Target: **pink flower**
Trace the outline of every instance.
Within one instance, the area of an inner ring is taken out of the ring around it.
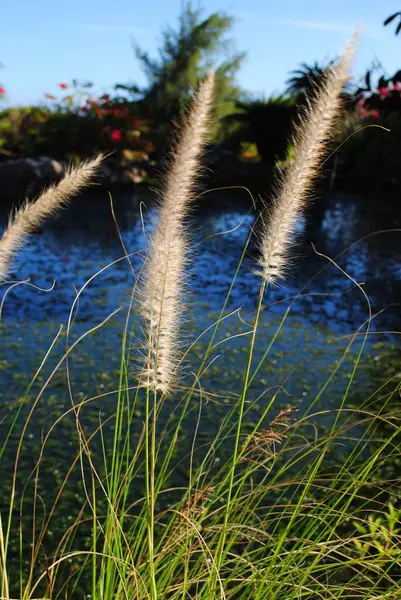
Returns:
[[[4,88],[0,86],[0,95],[4,95],[6,91],[5,88]]]
[[[359,114],[361,118],[363,118],[367,117],[368,113],[366,109],[361,108],[359,111]]]
[[[386,87],[382,87],[378,89],[379,95],[380,93],[380,98],[383,99],[391,96],[391,90]]]
[[[45,97],[51,100],[56,100],[56,97],[54,95],[47,93],[46,92]]]
[[[68,87],[69,86],[65,83],[59,83],[58,86],[63,90],[67,89]]]
[[[120,130],[116,129],[114,129],[111,133],[111,139],[116,143],[120,143],[122,139],[122,135]]]
[[[82,106],[81,109],[82,112],[87,113],[88,111],[88,107],[86,106]]]
[[[358,107],[364,107],[365,105],[365,99],[362,99],[358,101],[357,104]]]
[[[400,91],[401,91],[401,82],[397,82],[393,84],[395,85],[393,86],[395,90]]]
[[[372,118],[376,118],[377,119],[381,117],[379,116],[381,116],[379,111],[377,110],[372,110],[370,114]]]

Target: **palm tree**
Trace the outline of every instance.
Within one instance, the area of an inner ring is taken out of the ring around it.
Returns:
[[[183,104],[187,104],[198,86],[199,80],[204,78],[207,72],[213,69],[216,75],[215,98],[215,108],[214,115],[216,120],[231,111],[239,92],[236,75],[246,54],[234,52],[231,41],[227,37],[234,23],[234,17],[221,12],[215,12],[204,18],[201,9],[194,6],[192,1],[184,2],[176,27],[167,27],[162,31],[161,44],[157,52],[157,56],[153,58],[138,46],[134,47],[135,53],[148,82],[147,86],[142,90],[143,94],[142,104],[152,118],[163,119],[168,123],[178,115]]]
[[[301,63],[300,68],[291,71],[292,75],[286,82],[287,88],[287,93],[298,95],[300,94],[308,96],[318,87],[324,78],[328,69],[334,65],[336,61],[333,59],[324,64],[320,64],[316,61],[313,65],[309,65],[306,63]]]
[[[386,26],[392,22],[393,20],[397,18],[399,22],[395,30],[395,35],[399,35],[398,34],[401,30],[401,11],[397,11],[399,12],[394,13],[387,18],[384,22],[384,26]]]
[[[300,68],[292,71],[292,76],[286,82],[287,86],[286,93],[295,96],[295,100],[298,106],[302,106],[308,98],[312,97],[320,87],[329,69],[333,68],[337,63],[337,59],[335,58],[320,65],[317,61],[311,65],[305,63],[301,63]],[[355,103],[355,99],[351,89],[349,83],[346,83],[341,94],[343,106],[347,109],[353,109]]]

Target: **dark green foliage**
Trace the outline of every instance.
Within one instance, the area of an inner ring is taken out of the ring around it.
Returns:
[[[224,118],[226,128],[235,126],[228,143],[237,149],[242,141],[250,142],[256,144],[259,153],[263,162],[272,167],[276,162],[285,158],[294,118],[296,114],[296,107],[293,99],[281,96],[266,99],[237,102],[236,106],[237,112]]]
[[[328,68],[333,67],[335,63],[335,60],[331,60],[324,64],[320,64],[316,61],[313,65],[309,65],[306,63],[302,63],[298,69],[291,71],[291,77],[286,81],[288,94],[300,94],[310,96],[322,82],[326,74]]]
[[[72,84],[68,94],[57,103],[53,96],[48,95],[55,103],[50,107],[39,106],[35,107],[12,108],[0,112],[0,159],[25,157],[48,156],[57,159],[91,156],[100,150],[107,152],[112,151],[117,156],[121,156],[123,150],[145,151],[150,149],[149,141],[141,139],[142,132],[148,130],[148,124],[137,119],[137,105],[120,96],[109,97],[106,93],[96,99],[88,96],[84,102]]]
[[[21,108],[11,108],[0,112],[0,160],[24,156],[35,156],[40,129],[43,126],[48,115],[48,110],[42,107],[23,107]]]
[[[230,112],[238,95],[238,88],[235,80],[236,74],[244,58],[244,53],[237,53],[232,50],[232,42],[225,37],[230,30],[234,21],[233,17],[218,11],[202,19],[201,11],[188,2],[180,14],[177,28],[168,27],[162,33],[162,39],[157,58],[151,58],[147,52],[135,45],[135,52],[148,81],[148,85],[143,91],[143,98],[140,104],[143,111],[150,117],[160,122],[168,123],[177,117],[182,109],[188,102],[199,82],[209,70],[214,69],[216,73],[215,102],[216,108],[215,113],[216,119]]]
[[[359,87],[356,91],[354,97],[356,103],[367,111],[378,111],[381,117],[385,118],[393,112],[401,113],[401,70],[399,70],[391,77],[386,77],[382,74],[375,85],[372,84],[372,71],[367,71],[365,76],[364,85]]]
[[[401,114],[394,112],[379,121],[375,120],[367,122],[372,125],[378,123],[381,127],[374,127],[362,128],[359,124],[357,134],[350,136],[339,152],[341,163],[340,173],[348,180],[353,181],[355,185],[368,185],[373,181],[380,183],[389,183],[400,184],[401,162]],[[384,131],[382,127],[387,128],[391,131]]]
[[[326,76],[328,70],[335,66],[337,59],[333,59],[323,63],[318,64],[317,60],[314,64],[301,63],[299,68],[291,72],[292,76],[286,81],[287,87],[286,92],[290,95],[294,95],[299,106],[304,105],[307,99],[312,98],[323,82]],[[343,87],[342,98],[343,105],[348,109],[353,109],[353,95],[350,90],[350,86],[348,83]]]
[[[401,30],[401,11],[397,11],[388,17],[384,22],[384,26],[386,26],[391,23],[397,18],[399,22],[395,30],[395,35],[399,35],[398,34]]]

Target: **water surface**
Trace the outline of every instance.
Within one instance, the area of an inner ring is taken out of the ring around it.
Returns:
[[[17,444],[23,423],[36,403],[23,441],[18,470],[17,502],[21,501],[26,483],[24,501],[31,510],[33,482],[27,485],[44,439],[48,436],[38,490],[50,504],[80,446],[70,400],[84,403],[79,417],[88,436],[102,423],[106,449],[113,434],[121,350],[121,335],[129,310],[131,294],[156,216],[149,193],[115,196],[114,203],[119,232],[112,217],[107,193],[99,192],[78,199],[31,238],[17,256],[10,279],[20,285],[2,285],[0,372],[0,433],[4,440],[17,409],[21,410],[1,464],[1,502],[7,510]],[[297,238],[285,281],[267,291],[255,353],[255,365],[262,361],[250,388],[246,422],[253,422],[279,389],[270,419],[283,407],[292,406],[302,411],[323,411],[318,420],[322,426],[330,422],[327,411],[341,407],[351,376],[355,379],[344,406],[361,403],[377,385],[377,379],[390,373],[389,360],[397,351],[398,337],[393,333],[400,329],[401,267],[400,231],[382,231],[401,228],[399,201],[370,199],[335,192],[316,201],[316,208],[298,223]],[[187,286],[188,311],[182,337],[183,348],[188,347],[218,316],[256,217],[246,201],[223,193],[211,197],[190,217],[192,260]],[[198,435],[200,440],[213,438],[220,421],[240,391],[248,349],[249,327],[256,304],[260,280],[255,274],[257,247],[252,238],[238,273],[225,313],[230,315],[220,328],[208,369],[202,379],[202,417]],[[53,529],[44,541],[47,552],[51,552],[53,531],[63,531],[75,516],[85,498],[79,468],[67,487]],[[182,368],[182,381],[189,384],[209,339],[207,334],[191,349]],[[367,332],[367,324],[372,333],[365,342],[364,334],[356,336],[349,352],[323,395],[318,395],[323,383],[335,372],[352,334]],[[66,347],[66,325],[71,317],[70,344],[83,335],[83,340],[52,374]],[[134,335],[130,343],[133,358],[140,359],[140,322],[131,316]],[[175,396],[167,403],[165,419],[172,419],[177,405]],[[143,415],[139,406],[133,435],[140,435]],[[93,460],[102,462],[101,443],[93,445]],[[11,542],[10,550],[18,565],[17,538]],[[364,342],[366,348],[355,376],[353,370]],[[42,362],[57,335],[59,339],[42,367]],[[72,315],[70,310],[78,291],[84,287]],[[187,440],[191,439],[193,424],[189,419],[186,432]],[[198,416],[199,395],[194,400],[194,421]],[[267,355],[266,351],[278,327],[280,332]],[[176,477],[185,484],[185,474],[177,470]],[[125,259],[120,236],[131,259]],[[135,364],[133,360],[132,381],[135,385]],[[184,435],[180,448],[187,448]],[[105,325],[96,329],[107,318]]]

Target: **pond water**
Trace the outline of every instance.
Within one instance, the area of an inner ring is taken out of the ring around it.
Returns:
[[[21,394],[60,326],[65,326],[77,291],[96,274],[81,294],[74,315],[73,331],[78,335],[99,324],[115,310],[122,307],[122,311],[106,326],[107,333],[90,336],[80,346],[81,382],[102,390],[106,386],[99,379],[107,366],[119,361],[120,332],[126,316],[135,273],[139,273],[149,234],[156,219],[151,194],[147,192],[115,196],[113,202],[119,233],[111,214],[109,197],[105,191],[78,199],[31,238],[17,256],[11,278],[23,285],[2,285],[1,324],[3,341],[1,402],[8,406]],[[400,329],[401,269],[401,211],[397,200],[369,199],[337,192],[316,200],[314,209],[299,222],[295,245],[285,281],[266,292],[262,334],[258,338],[258,349],[261,355],[287,309],[291,309],[274,348],[279,365],[269,371],[269,380],[276,384],[277,374],[296,370],[309,387],[320,385],[336,352],[341,353],[352,332],[365,332],[368,324],[371,333],[368,344],[377,360],[377,345],[396,343],[395,332]],[[189,270],[187,322],[182,333],[186,343],[193,341],[197,335],[211,325],[219,313],[255,219],[245,193],[222,192],[201,199],[188,225],[191,231],[192,263]],[[254,274],[257,253],[256,241],[252,238],[237,276],[225,313],[236,311],[224,324],[221,335],[228,337],[243,330],[256,305],[260,279]],[[243,337],[219,348],[219,355],[212,367],[220,375],[215,383],[221,390],[239,386],[240,364],[234,353],[247,350]],[[227,366],[231,360],[238,367],[235,378],[228,374]],[[122,239],[130,256],[131,265],[123,258]],[[317,375],[317,359],[321,364],[321,376]]]
[[[298,223],[297,243],[294,248],[286,279],[282,284],[268,291],[266,301],[275,305],[271,310],[279,312],[292,296],[299,295],[292,305],[292,312],[308,322],[324,324],[343,333],[349,333],[362,324],[369,315],[366,298],[354,282],[361,283],[372,305],[372,314],[382,311],[371,323],[374,330],[399,330],[401,315],[398,304],[401,297],[401,208],[397,200],[368,199],[343,193],[333,193],[317,200],[314,209]],[[81,299],[78,319],[95,321],[126,301],[132,284],[132,273],[125,260],[110,264],[124,255],[110,210],[109,200],[106,192],[74,200],[72,206],[46,224],[42,231],[32,236],[17,256],[11,278],[16,281],[26,280],[43,289],[55,288],[46,293],[24,284],[7,291],[7,285],[0,288],[8,293],[2,308],[2,322],[65,320],[74,298],[74,288],[79,288],[100,269],[111,265],[89,285]],[[203,200],[190,222],[193,251],[189,289],[195,307],[205,300],[212,310],[218,310],[221,306],[255,218],[247,203],[237,195],[233,200],[227,192]],[[151,229],[154,215],[151,196],[148,192],[114,197],[114,205],[121,234],[135,269],[139,267],[146,245],[145,237]],[[252,273],[255,266],[255,244],[251,241],[230,300],[230,308],[241,306],[246,310],[253,310],[258,292],[258,278]],[[3,213],[0,217],[0,232],[7,216]]]
[[[73,316],[70,341],[98,326],[114,311],[122,307],[101,329],[87,334],[70,356],[68,389],[65,362],[56,371],[37,404],[25,435],[19,466],[21,485],[36,463],[41,441],[57,419],[69,409],[71,395],[77,401],[95,397],[80,414],[86,427],[93,428],[113,413],[118,383],[122,329],[126,318],[135,274],[139,271],[155,215],[149,192],[114,196],[114,206],[120,234],[112,217],[107,192],[98,192],[78,199],[31,238],[17,256],[10,279],[21,285],[1,285],[0,430],[4,436],[21,397],[24,403],[18,418],[23,422],[35,398],[65,350],[65,328],[76,293],[96,274],[80,295]],[[314,209],[298,223],[297,239],[285,282],[268,291],[255,353],[255,364],[263,358],[261,368],[251,385],[250,396],[259,400],[254,407],[256,413],[281,385],[274,412],[289,404],[303,410],[338,408],[364,340],[363,334],[356,337],[342,367],[317,405],[313,403],[320,389],[340,360],[352,334],[370,329],[361,366],[355,378],[355,398],[364,398],[376,385],[375,377],[387,375],[387,360],[397,352],[397,334],[401,326],[401,212],[398,200],[369,199],[337,192],[318,199]],[[183,344],[190,344],[217,319],[255,218],[245,194],[221,193],[206,198],[190,218],[192,257],[188,282],[188,312],[183,334]],[[219,394],[219,401],[207,403],[204,410],[205,429],[198,434],[212,437],[223,413],[240,389],[247,348],[246,331],[256,305],[259,281],[254,272],[256,264],[256,242],[252,237],[225,311],[230,314],[219,331],[216,348],[203,381],[204,394]],[[48,443],[49,457],[43,466],[43,489],[51,497],[77,450],[76,428],[71,414],[57,424]],[[1,463],[2,492],[0,498],[7,504],[17,436],[13,434]],[[83,497],[78,473],[57,523],[63,528]],[[183,368],[183,379],[194,371],[207,341],[207,334],[190,352]],[[60,328],[64,329],[31,388],[29,384]],[[288,308],[289,313],[267,357],[265,352]],[[124,256],[120,235],[130,256],[131,266]]]

